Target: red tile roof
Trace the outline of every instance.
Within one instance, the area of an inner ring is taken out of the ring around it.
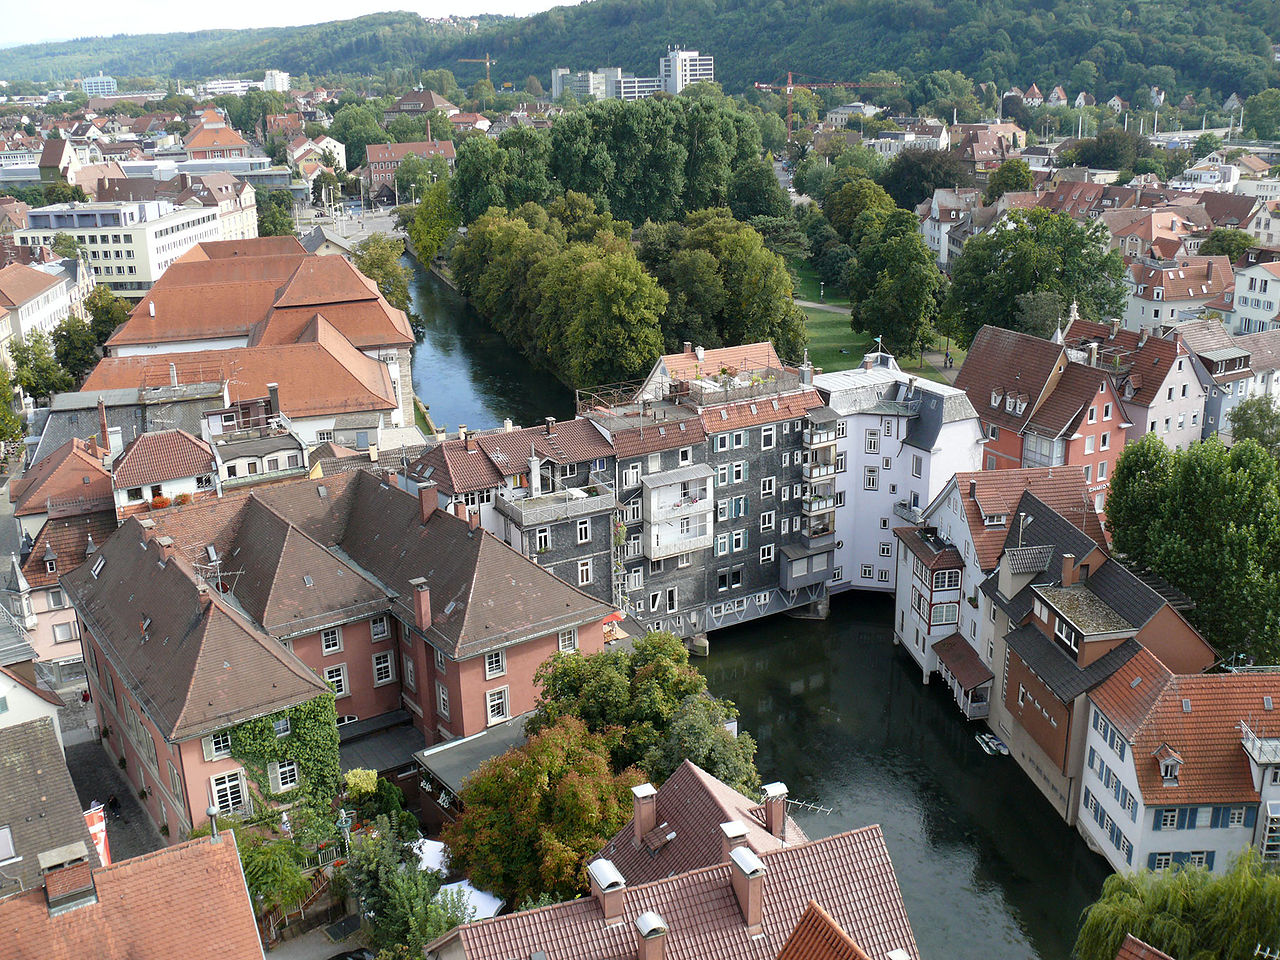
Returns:
[[[740,793],[686,759],[657,790],[655,832],[676,834],[673,839],[655,848],[647,842],[634,843],[634,821],[630,821],[597,856],[611,860],[630,885],[644,883],[721,862],[722,846],[721,824],[739,820],[747,829],[746,842],[757,854],[807,842],[807,838],[792,818],[787,818],[785,839],[772,836],[764,826],[763,809],[758,802]]]
[[[947,669],[966,692],[994,679],[994,674],[981,660],[965,638],[958,631],[932,645],[933,649]]]
[[[862,949],[847,935],[827,912],[814,900],[810,900],[801,918],[777,956],[778,960],[870,960]]]
[[[955,386],[965,391],[980,418],[1001,428],[1021,432],[1035,412],[1046,385],[1059,367],[1065,364],[1062,347],[1047,340],[1005,329],[986,325],[977,332],[955,381]],[[1026,402],[1021,414],[1007,409],[1006,397],[1014,395]],[[992,405],[993,394],[997,397],[997,406]]]
[[[1116,960],[1175,960],[1171,956],[1149,945],[1130,934],[1127,934],[1116,956]]]
[[[1140,406],[1148,406],[1155,401],[1182,348],[1175,341],[1117,327],[1076,319],[1070,323],[1063,336],[1065,345],[1085,347],[1090,343],[1099,346],[1099,361],[1105,363],[1116,362],[1125,371],[1117,376],[1123,391],[1126,382],[1133,386],[1132,402]],[[1226,257],[1214,258],[1223,261],[1230,277],[1230,265]]]
[[[56,277],[26,265],[18,263],[14,263],[0,269],[0,306],[11,307],[20,307],[61,282]]]
[[[960,473],[955,476],[956,494],[960,499],[981,570],[990,572],[996,567],[1009,530],[1008,522],[987,526],[983,515],[1012,517],[1024,492],[1029,491],[1097,543],[1106,541],[1085,480],[1083,467],[1069,465],[1049,468],[1028,468]],[[947,486],[939,497],[950,494]],[[970,497],[971,483],[976,496]]]
[[[211,449],[207,443],[180,429],[142,433],[127,445],[113,466],[116,488],[125,488],[216,473],[216,468]]]
[[[21,565],[22,574],[32,588],[55,587],[61,574],[76,568],[85,560],[90,539],[96,549],[104,544],[118,527],[114,508],[67,517],[56,517],[45,521],[34,539],[31,551]],[[44,554],[51,550],[57,562],[55,571],[47,571]]]
[[[4,666],[0,666],[0,673],[6,677],[47,702],[60,708],[66,704],[52,691],[28,680],[20,674]]]
[[[97,901],[50,917],[44,888],[33,889],[0,901],[0,937],[6,944],[6,960],[166,960],[189,953],[192,944],[198,943],[201,960],[262,960],[263,953],[233,834],[225,830],[217,843],[202,837],[92,871]]]
[[[655,368],[674,380],[694,379],[702,375],[715,374],[726,368],[741,370],[782,369],[782,363],[770,341],[706,350],[701,361],[695,352],[670,354],[660,357]]]
[[[184,142],[184,146],[188,152],[202,150],[236,148],[247,148],[248,144],[235,130],[228,127],[210,127],[201,125],[187,136]]]
[[[958,550],[952,544],[945,544],[941,549],[937,549],[921,535],[921,527],[897,527],[893,532],[912,553],[916,557],[918,557],[928,570],[943,569],[963,569],[965,564]]]
[[[1100,393],[1100,388],[1109,383],[1109,374],[1086,364],[1071,362],[1066,367],[1058,381],[1036,407],[1026,426],[1042,436],[1057,437],[1071,434],[1084,416],[1087,408]],[[1120,416],[1123,422],[1124,415],[1122,410]]]
[[[778,422],[801,417],[810,409],[824,405],[815,389],[808,388],[800,392],[774,398],[765,397],[756,400],[704,407],[700,413],[705,431],[709,435],[767,423]]]
[[[634,457],[660,451],[699,444],[705,441],[706,435],[701,421],[697,416],[657,423],[637,415],[639,422],[636,426],[613,430],[612,436],[615,453],[620,458]]]
[[[104,502],[113,502],[111,474],[90,451],[90,447],[83,441],[73,438],[36,464],[22,476],[11,481],[9,487],[10,501],[15,504],[15,516],[35,515],[50,511],[71,512],[77,503],[83,504],[85,512],[100,509]]]
[[[1241,723],[1247,723],[1259,737],[1276,736],[1279,714],[1265,709],[1264,696],[1280,708],[1280,673],[1240,673],[1184,675],[1172,674],[1155,656],[1144,648],[1089,695],[1095,704],[1124,734],[1131,744],[1137,777],[1145,805],[1256,802],[1258,798],[1248,757],[1241,745]],[[1167,746],[1183,759],[1176,784],[1164,784],[1156,755]]]
[[[1138,289],[1131,295],[1139,299],[1154,301],[1156,288],[1162,288],[1161,298],[1166,301],[1214,297],[1235,286],[1231,260],[1225,256],[1180,258],[1176,264],[1155,268],[1136,260],[1129,264],[1128,269]]]
[[[869,826],[812,842],[763,854],[763,936],[753,936],[748,930],[731,883],[730,865],[718,864],[624,890],[621,924],[606,925],[598,900],[590,897],[467,924],[454,929],[426,947],[429,953],[459,940],[466,960],[507,960],[546,951],[557,960],[590,960],[634,956],[636,943],[634,921],[643,911],[657,912],[667,925],[665,956],[670,960],[769,960],[799,923],[815,890],[823,890],[824,905],[833,920],[873,957],[883,957],[896,948],[918,960],[919,953],[880,827]]]
[[[367,163],[382,162],[399,163],[410,155],[425,158],[440,156],[452,161],[456,155],[454,144],[450,141],[431,140],[427,141],[384,144],[369,144],[366,149]]]

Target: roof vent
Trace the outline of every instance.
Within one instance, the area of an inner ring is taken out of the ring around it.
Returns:
[[[1138,676],[1133,679],[1130,684],[1131,688],[1135,689],[1139,686],[1142,681],[1142,677]]]
[[[1187,698],[1183,698],[1181,702],[1183,712],[1189,715],[1192,711],[1191,700]]]
[[[1264,696],[1263,701],[1264,709],[1268,711],[1273,711],[1273,698],[1270,696]]]

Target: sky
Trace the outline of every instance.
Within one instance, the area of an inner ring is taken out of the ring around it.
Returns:
[[[97,0],[61,0],[56,17],[50,17],[48,9],[37,3],[4,0],[0,46],[121,33],[183,32],[202,29],[283,26],[339,20],[387,10],[410,10],[428,18],[452,15],[467,16],[485,13],[523,16],[574,0],[450,0],[422,3],[397,2],[393,0],[310,0],[306,3],[264,3],[260,0],[220,0],[216,3],[175,3],[171,0],[126,0],[122,3],[102,3]]]

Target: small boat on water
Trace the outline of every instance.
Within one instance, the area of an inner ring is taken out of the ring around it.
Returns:
[[[991,733],[980,733],[975,735],[975,739],[983,750],[988,754],[993,756],[998,755],[1008,756],[1009,752],[1008,747],[1000,740]]]

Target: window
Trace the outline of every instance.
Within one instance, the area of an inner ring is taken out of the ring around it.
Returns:
[[[745,548],[746,542],[746,530],[737,530],[732,532],[731,537],[731,548],[733,552],[740,552]]]
[[[504,721],[509,718],[508,687],[503,687],[493,690],[487,691],[486,696],[487,717],[490,724]]]
[[[623,487],[634,487],[639,485],[641,474],[641,468],[639,463],[632,463],[627,466],[623,473]]]
[[[332,686],[336,697],[343,697],[349,695],[346,664],[333,665],[324,669],[324,679]]]
[[[181,803],[183,800],[183,786],[182,781],[177,769],[172,761],[168,761],[169,787],[172,796]]]
[[[414,662],[411,656],[407,653],[402,655],[402,663],[404,684],[410,691],[416,691],[416,682]]]
[[[775,425],[766,425],[761,428],[761,449],[766,450],[774,448],[776,429]]]
[[[873,491],[878,489],[878,468],[871,466],[864,467],[864,489]]]
[[[775,525],[775,511],[764,511],[760,517],[760,528],[761,532],[768,532],[773,530]]]
[[[578,650],[578,641],[576,628],[569,629],[560,631],[558,635],[558,649],[563,652],[572,652]]]
[[[892,556],[892,546],[891,542],[881,542],[879,545],[879,556],[888,558]]]
[[[127,489],[126,497],[129,502],[140,502],[143,498],[143,491],[141,487],[135,487]]]
[[[373,668],[375,687],[391,682],[395,679],[393,655],[389,650],[373,654]]]
[[[435,649],[434,653],[435,665],[437,671],[441,673],[445,673],[447,662],[444,653],[439,649]]]
[[[577,544],[583,544],[588,543],[591,538],[591,523],[589,518],[582,518],[577,521]]]
[[[883,583],[888,583],[890,580],[890,570],[886,568],[882,568],[877,570],[877,581]]]
[[[745,431],[735,431],[732,435],[731,445],[733,449],[740,449],[746,446],[746,435]]]
[[[578,586],[585,586],[590,584],[592,580],[592,561],[589,559],[577,561],[577,572]]]
[[[550,546],[550,528],[546,527],[536,528],[534,537],[535,551],[538,553],[546,552]]]
[[[774,562],[774,544],[768,544],[760,548],[759,561],[762,565]]]
[[[99,556],[95,561],[91,569],[91,575],[96,579],[105,565],[106,560],[105,557]]]
[[[775,492],[775,477],[766,477],[761,480],[760,489],[760,493],[762,497],[774,496]]]
[[[495,678],[505,673],[505,651],[501,650],[486,652],[485,659],[485,676],[486,680]]]
[[[629,571],[627,581],[627,586],[629,590],[640,590],[643,586],[644,580],[643,567],[635,567]]]
[[[1109,449],[1110,439],[1110,432],[1104,432],[1101,434],[1100,447],[1101,450],[1105,450]]]
[[[860,574],[862,579],[872,579],[873,575],[873,566],[870,564],[862,564]]]
[[[1236,827],[1243,826],[1245,821],[1245,807],[1234,807],[1229,810],[1227,821],[1227,827]]]
[[[231,745],[230,731],[221,731],[204,738],[203,744],[205,760],[214,760],[230,757]]]
[[[383,616],[371,620],[371,638],[376,641],[386,639],[389,635],[389,625],[387,617]]]
[[[1103,460],[1098,463],[1097,477],[1098,481],[1102,481],[1107,478],[1108,461]]]
[[[918,454],[913,454],[911,471],[913,477],[918,478],[922,477],[922,456]]]
[[[1112,417],[1112,403],[1109,402],[1104,404],[1103,409],[1103,421],[1109,421]]]
[[[450,716],[449,709],[449,696],[448,691],[444,684],[437,682],[436,686],[437,702],[437,713],[443,719],[448,720]]]
[[[238,771],[213,777],[211,781],[214,803],[220,813],[230,813],[242,807],[246,800],[242,774]]]
[[[879,431],[874,429],[869,429],[865,431],[865,452],[875,454],[879,452]]]
[[[1087,464],[1083,466],[1084,476],[1085,483],[1092,483],[1092,464]]]
[[[287,792],[297,787],[299,782],[299,774],[297,762],[290,760],[270,764],[272,792],[277,793]]]
[[[1091,435],[1085,437],[1085,443],[1084,450],[1085,454],[1093,454],[1095,451],[1095,442],[1096,438]]]
[[[946,570],[936,571],[933,576],[933,587],[935,590],[942,589],[958,589],[960,585],[961,575],[961,570]]]
[[[322,655],[328,655],[342,651],[343,647],[341,632],[340,628],[327,628],[321,632],[322,650]]]
[[[1153,855],[1154,870],[1166,869],[1171,866],[1173,856],[1169,853],[1158,853]]]
[[[78,624],[77,620],[54,625],[54,641],[60,643],[78,639],[79,635]]]
[[[334,430],[318,430],[316,434],[317,443],[333,442],[334,438]]]
[[[693,452],[692,447],[684,447],[679,449],[678,454],[679,464],[680,466],[691,464]]]
[[[930,621],[931,625],[944,624],[954,624],[958,622],[958,615],[959,605],[956,603],[942,603],[933,605],[931,610]]]
[[[291,733],[291,727],[290,718],[287,716],[272,720],[273,731],[276,738],[279,739],[286,737]]]
[[[661,471],[661,454],[656,452],[648,455],[646,467],[646,473],[653,474]]]
[[[660,574],[663,572],[664,566],[664,562],[662,558],[650,560],[649,571],[651,575]]]
[[[1172,808],[1165,808],[1161,813],[1160,827],[1165,830],[1176,829],[1177,825],[1177,810]]]
[[[1097,419],[1097,412],[1096,407],[1091,406],[1088,410],[1087,421],[1089,423],[1095,423]]]

